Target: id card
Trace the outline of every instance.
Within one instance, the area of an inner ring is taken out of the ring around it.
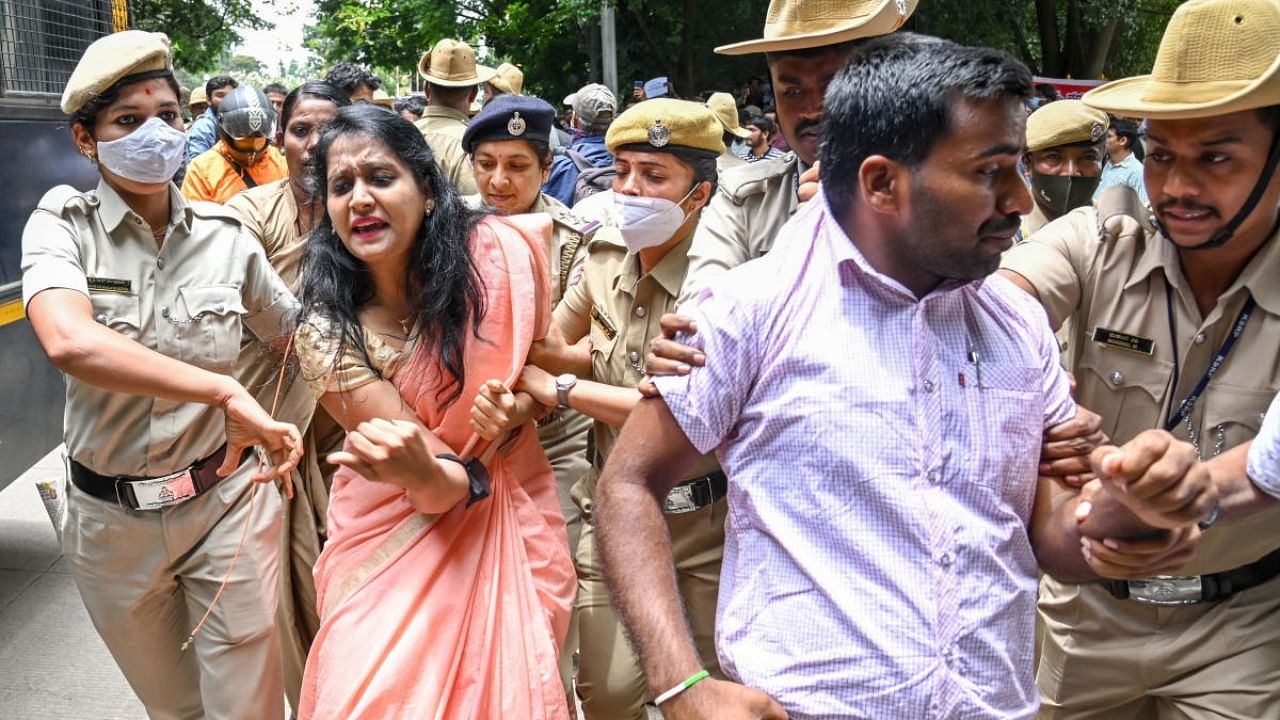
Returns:
[[[197,494],[189,469],[166,477],[132,482],[128,483],[133,489],[138,510],[153,510],[171,506],[184,502]]]

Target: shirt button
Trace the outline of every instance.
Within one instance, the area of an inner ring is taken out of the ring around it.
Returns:
[[[934,385],[933,381],[929,380],[925,380],[923,384],[924,390],[928,393],[932,393],[934,390]]]
[[[1109,377],[1110,382],[1115,385],[1119,385],[1123,384],[1125,379],[1123,373],[1119,371],[1113,371]]]
[[[96,316],[96,321],[101,324],[106,325],[107,323],[107,318],[104,314],[100,314]]]
[[[216,304],[214,308],[215,312],[220,314],[225,311],[225,305],[220,303]]]
[[[943,658],[947,664],[952,664],[955,660],[955,654],[953,649],[949,648],[943,653]]]
[[[628,355],[629,361],[633,364],[638,364],[640,360],[640,354],[636,351],[631,351]]]
[[[142,225],[144,221],[139,217],[135,217],[134,220],[135,220],[135,224]]]
[[[940,557],[938,561],[941,567],[945,568],[949,568],[952,564],[952,556],[948,553],[943,553]]]
[[[161,258],[157,258],[156,264],[158,269],[163,270],[165,264],[163,259]]]
[[[161,306],[161,313],[162,317],[166,318],[166,319],[170,317],[170,309],[166,306]]]
[[[1202,344],[1206,341],[1207,337],[1205,333],[1201,332],[1196,335],[1194,339],[1194,343],[1198,345]]]
[[[646,308],[642,306],[635,307],[635,316],[638,318],[643,318],[646,316],[647,312]]]
[[[939,471],[934,469],[927,472],[927,481],[931,484],[938,485],[941,481],[941,475]]]

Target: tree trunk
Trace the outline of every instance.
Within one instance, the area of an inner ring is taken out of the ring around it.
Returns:
[[[1095,79],[1100,78],[1110,57],[1119,24],[1119,19],[1112,19],[1096,32],[1093,36],[1087,55],[1083,71],[1082,78]]]
[[[1064,66],[1058,32],[1056,0],[1035,0],[1038,30],[1040,35],[1042,55],[1042,65],[1041,70],[1043,74],[1053,77],[1061,76]]]
[[[699,93],[694,84],[696,80],[694,58],[694,29],[696,25],[697,0],[684,0],[684,21],[681,33],[681,49],[679,63],[679,71],[680,85],[677,89],[677,94],[684,98],[693,98]]]
[[[1066,19],[1066,34],[1063,53],[1064,57],[1066,74],[1071,77],[1080,77],[1084,74],[1087,50],[1087,42],[1079,0],[1068,0]]]
[[[1035,74],[1039,72],[1036,65],[1036,60],[1030,49],[1023,26],[1023,19],[1018,12],[1018,6],[1014,5],[1004,14],[1008,23],[1021,59]]]

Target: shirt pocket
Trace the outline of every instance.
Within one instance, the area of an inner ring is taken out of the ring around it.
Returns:
[[[239,354],[242,335],[242,316],[247,313],[242,300],[239,287],[232,285],[216,285],[212,286],[191,286],[180,288],[179,292],[190,326],[187,335],[192,346],[186,348],[186,353],[191,363],[216,372],[231,372]]]
[[[996,490],[1002,498],[1012,502],[1019,510],[1028,509],[1033,496],[1044,426],[1043,369],[1036,367],[995,363],[982,365],[977,382],[977,392],[964,392],[968,417],[971,453],[970,481],[975,484]]]
[[[599,321],[593,318],[590,325],[589,333],[594,379],[601,382],[608,382],[612,374],[610,370],[610,361],[614,353],[619,340],[620,331],[616,329],[612,330],[606,330]]]
[[[137,296],[111,293],[91,293],[90,298],[95,321],[125,336],[136,340],[140,338],[140,302]]]
[[[1142,431],[1156,427],[1160,417],[1169,381],[1172,375],[1172,364],[1145,355],[1095,346],[1084,348],[1076,369],[1078,403],[1103,417],[1103,431],[1117,443],[1126,442]]]

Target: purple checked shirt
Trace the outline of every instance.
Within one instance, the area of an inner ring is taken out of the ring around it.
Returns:
[[[1074,416],[1075,408],[1045,314],[1035,300],[999,276],[972,283],[948,283],[919,301],[899,283],[875,271],[843,232],[820,195],[785,225],[774,252],[718,278],[683,310],[698,321],[699,333],[685,340],[706,350],[707,364],[685,377],[658,378],[663,397],[693,445],[703,453],[714,449],[730,479],[729,512],[717,618],[717,649],[730,677],[775,696],[793,718],[863,718],[917,720],[924,718],[1032,718],[1039,704],[1032,676],[1037,567],[1028,533],[1043,430]]]

